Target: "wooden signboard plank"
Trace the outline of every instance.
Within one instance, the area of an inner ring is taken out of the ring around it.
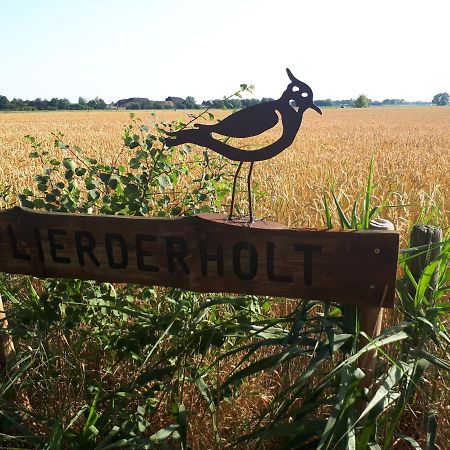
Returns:
[[[0,271],[44,277],[76,278],[174,287],[201,292],[243,293],[294,298],[304,298],[372,306],[393,307],[399,237],[398,232],[382,231],[345,231],[289,229],[277,224],[257,222],[251,226],[229,222],[222,215],[209,215],[169,219],[52,213],[15,208],[0,211]]]

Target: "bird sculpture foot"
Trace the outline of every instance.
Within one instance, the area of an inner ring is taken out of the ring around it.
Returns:
[[[243,226],[247,226],[250,227],[256,222],[263,219],[255,219],[254,217],[250,216],[246,216],[238,215],[240,216],[231,215],[233,216],[228,216],[225,222],[231,222],[239,224]]]

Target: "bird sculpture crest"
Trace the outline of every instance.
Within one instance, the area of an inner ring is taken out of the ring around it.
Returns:
[[[251,176],[254,162],[266,160],[275,156],[290,146],[294,140],[301,125],[304,112],[310,107],[321,115],[321,110],[313,103],[313,93],[310,87],[293,76],[290,70],[286,69],[291,81],[279,99],[262,103],[239,110],[217,123],[209,125],[203,124],[194,124],[195,128],[181,130],[168,133],[169,137],[165,141],[167,145],[174,146],[187,143],[196,144],[210,149],[232,160],[239,162],[234,179],[230,211],[228,219],[232,221],[235,196],[236,182],[243,162],[250,162],[250,166],[247,181],[247,185],[249,208],[249,223],[253,223],[253,216],[251,194]],[[230,145],[225,141],[216,139],[212,136],[212,132],[226,137],[245,138],[256,136],[276,126],[279,120],[277,111],[281,118],[283,130],[281,137],[274,142],[260,149],[251,151],[237,148]],[[296,111],[290,102],[294,101],[297,108]]]

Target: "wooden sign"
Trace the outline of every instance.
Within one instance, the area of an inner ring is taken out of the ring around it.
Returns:
[[[398,233],[387,231],[345,231],[289,229],[281,225],[261,221],[250,226],[228,221],[223,215],[208,215],[169,219],[150,219],[146,218],[37,212],[21,208],[0,211],[0,271],[44,277],[74,278],[173,287],[202,292],[254,294],[294,298],[304,298],[372,306],[393,307],[399,239]]]

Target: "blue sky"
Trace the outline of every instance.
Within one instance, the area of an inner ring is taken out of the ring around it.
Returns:
[[[435,93],[450,90],[450,73],[448,20],[450,5],[446,0],[411,1],[299,0],[227,0],[222,2],[201,0],[182,1],[178,0],[0,0],[1,38],[0,94],[8,97],[35,98],[66,97],[75,102],[79,95],[88,98],[99,96],[108,101],[134,96],[162,99],[170,95],[185,97],[190,94],[198,100],[221,97],[236,90],[240,83],[255,84],[255,97],[278,97],[287,83],[285,68],[289,67],[297,77],[312,87],[316,98],[351,98],[365,92],[372,99],[396,98],[430,100]]]

